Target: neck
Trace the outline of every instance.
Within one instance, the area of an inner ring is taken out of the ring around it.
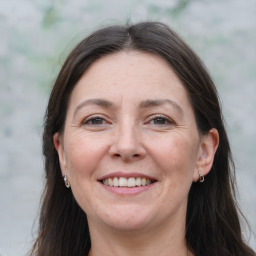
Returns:
[[[185,224],[181,229],[180,225],[175,223],[172,227],[168,225],[159,226],[153,230],[147,230],[125,231],[120,231],[114,230],[107,228],[102,229],[102,225],[99,229],[97,226],[93,225],[94,229],[90,229],[91,241],[91,249],[90,256],[102,256],[100,255],[111,256],[119,255],[126,256],[130,255],[137,256],[156,256],[154,255],[163,256],[193,256],[188,250],[186,245],[185,236]]]

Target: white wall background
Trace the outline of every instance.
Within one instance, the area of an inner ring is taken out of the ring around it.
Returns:
[[[0,0],[0,249],[0,256],[24,256],[31,246],[37,223],[39,200],[43,185],[43,162],[41,154],[41,137],[43,116],[51,85],[67,53],[80,39],[93,30],[106,24],[121,23],[128,21],[157,20],[167,23],[186,39],[204,61],[215,81],[222,98],[224,112],[228,127],[228,131],[237,165],[237,178],[240,191],[240,204],[254,232],[256,231],[256,99],[256,0],[213,0],[128,0],[124,1],[116,0],[76,0],[72,1],[64,0]],[[256,249],[256,239],[251,237],[250,243]]]

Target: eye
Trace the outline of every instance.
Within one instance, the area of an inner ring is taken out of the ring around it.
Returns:
[[[162,126],[173,125],[174,123],[174,121],[173,121],[169,118],[165,116],[159,115],[151,117],[150,121],[148,123],[153,125]]]
[[[107,122],[104,118],[97,116],[91,116],[93,117],[89,117],[84,120],[82,124],[85,125],[99,126],[102,125],[107,124]]]
[[[166,118],[159,117],[157,118],[156,118],[152,120],[154,124],[161,125],[162,125],[166,124],[168,120],[164,119]]]

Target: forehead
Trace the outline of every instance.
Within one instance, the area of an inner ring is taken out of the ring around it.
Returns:
[[[107,98],[114,101],[128,100],[133,101],[140,101],[143,99],[156,99],[167,98],[174,99],[188,105],[190,105],[188,100],[187,93],[183,85],[170,66],[164,59],[153,54],[136,51],[125,51],[107,55],[95,61],[85,72],[76,85],[71,96],[71,103],[74,102],[78,103],[86,99],[95,98]]]

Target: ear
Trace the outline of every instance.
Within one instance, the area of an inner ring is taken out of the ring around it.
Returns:
[[[53,139],[54,145],[59,157],[59,161],[61,169],[62,175],[62,177],[65,173],[67,169],[66,163],[66,159],[64,149],[63,137],[58,133],[55,133],[53,137]]]
[[[215,154],[217,150],[219,143],[219,134],[217,130],[218,129],[212,128],[208,133],[208,134],[202,136],[200,144],[200,146],[198,154],[196,168],[194,172],[193,182],[194,181],[195,182],[199,180],[199,176],[198,172],[200,171],[201,176],[206,176],[210,171],[211,170],[214,159]]]

